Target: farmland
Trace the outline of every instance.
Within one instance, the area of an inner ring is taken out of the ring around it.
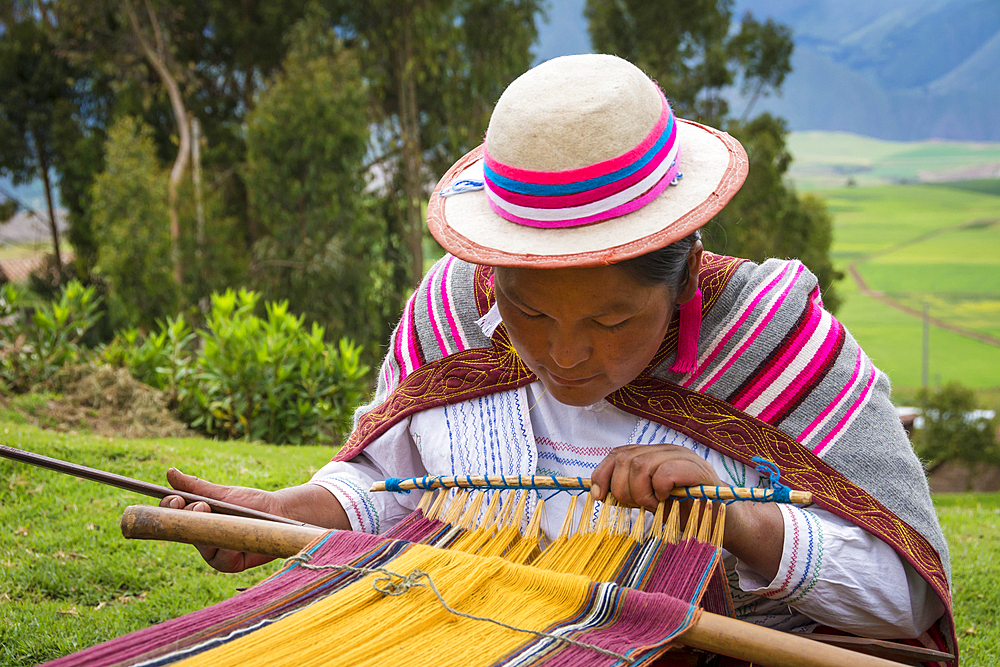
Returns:
[[[933,185],[898,185],[823,191],[835,221],[833,255],[839,269],[849,273],[839,288],[846,300],[839,315],[876,363],[890,375],[896,385],[915,386],[921,382],[922,320],[863,294],[848,270],[852,265],[869,288],[920,314],[926,302],[931,317],[970,332],[1000,339],[1000,197]],[[929,376],[942,382],[959,381],[969,386],[985,388],[1000,385],[1000,347],[935,325],[930,333]]]
[[[992,161],[1000,160],[1000,145],[880,142],[850,135],[837,137],[827,133],[799,133],[789,143],[802,163],[791,172],[798,187],[823,197],[834,220],[832,258],[845,277],[836,288],[845,301],[837,314],[878,366],[888,374],[901,397],[912,397],[922,378],[923,309],[926,305],[932,324],[929,335],[929,379],[931,384],[957,381],[980,390],[985,397],[997,394],[987,389],[1000,387],[1000,179],[823,188],[815,186],[835,182],[812,177],[819,173],[834,174],[839,164],[866,164],[857,183],[886,183],[893,164],[898,178],[921,177],[936,180],[961,167],[989,170]]]

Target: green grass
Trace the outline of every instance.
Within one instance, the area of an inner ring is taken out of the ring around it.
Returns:
[[[0,665],[7,667],[34,665],[210,605],[232,596],[238,588],[252,585],[276,569],[277,562],[240,575],[222,575],[206,566],[192,547],[173,543],[124,540],[117,526],[125,506],[155,501],[127,492],[0,458]],[[18,423],[0,422],[0,441],[8,445],[161,484],[169,465],[214,481],[274,489],[304,481],[332,455],[330,448],[276,446],[191,439],[129,440],[56,434]],[[964,665],[986,665],[1000,662],[1000,628],[992,616],[1000,601],[1000,494],[949,494],[934,498],[952,549],[957,622]]]
[[[884,185],[905,182],[955,180],[968,177],[978,171],[995,173],[995,165],[1000,163],[1000,143],[959,142],[932,140],[920,142],[900,142],[879,140],[843,132],[810,132],[792,132],[788,140],[788,147],[795,159],[789,174],[799,188],[809,190],[840,187],[846,185],[849,178],[858,186]]]
[[[944,533],[950,548],[953,582],[952,590],[956,627],[959,638],[961,664],[967,667],[983,667],[1000,664],[1000,626],[995,611],[1000,605],[1000,527],[1000,493],[986,494],[937,494],[934,500]]]
[[[878,301],[861,295],[852,281],[844,280],[837,288],[844,301],[837,315],[879,369],[886,373],[895,387],[912,388],[921,385],[922,343],[923,330],[921,320],[891,308]],[[929,338],[930,347],[929,364],[930,381],[933,385],[939,378],[942,384],[955,381],[972,388],[987,388],[1000,386],[1000,348],[942,329],[931,327]],[[893,396],[897,404],[904,402],[897,396]]]
[[[1000,178],[995,178],[991,179],[975,179],[971,180],[937,183],[931,185],[938,187],[974,192],[984,194],[990,194],[1000,196]]]
[[[155,503],[155,499],[0,458],[0,666],[33,665],[210,605],[232,596],[238,588],[255,584],[275,569],[277,562],[240,575],[222,575],[207,567],[192,547],[173,543],[124,540],[118,522],[126,505]],[[189,473],[217,481],[273,489],[303,482],[333,455],[329,447],[281,447],[235,442],[215,442],[198,439],[132,440],[58,434],[14,422],[0,422],[0,443],[164,485],[166,469],[173,465]]]
[[[924,185],[904,185],[837,189],[820,192],[834,217],[834,241],[830,251],[839,270],[854,262],[871,289],[878,291],[919,312],[927,301],[931,316],[979,333],[1000,338],[1000,200],[983,181],[973,189]],[[921,385],[923,327],[921,318],[905,314],[861,293],[849,276],[836,288],[845,301],[837,315],[879,367],[903,390]],[[933,326],[930,333],[930,381],[956,381],[977,389],[1000,387],[1000,348]]]
[[[4,245],[0,244],[0,260],[21,259],[31,257],[40,254],[47,254],[52,253],[53,246],[50,240],[46,242],[42,242],[14,245]],[[64,240],[60,240],[60,248],[63,253],[72,251],[72,247]]]

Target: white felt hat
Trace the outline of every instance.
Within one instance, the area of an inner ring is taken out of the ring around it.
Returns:
[[[502,95],[493,111],[485,143],[458,160],[439,182],[428,204],[428,230],[447,251],[465,260],[484,265],[548,268],[605,265],[644,254],[683,238],[709,221],[733,196],[746,178],[748,164],[744,148],[730,135],[697,123],[672,118],[658,146],[668,141],[679,149],[679,156],[660,149],[667,162],[640,182],[638,172],[633,185],[600,201],[551,212],[552,203],[537,204],[538,208],[518,206],[526,201],[557,201],[568,196],[534,197],[535,189],[513,194],[495,184],[501,180],[493,166],[545,183],[574,181],[573,174],[583,174],[577,183],[606,183],[583,178],[601,172],[602,165],[622,166],[651,145],[669,110],[658,87],[640,69],[615,56],[593,54],[559,57],[537,66],[512,82]],[[603,206],[612,217],[574,226],[573,221],[548,223],[545,216],[577,215],[585,222],[592,206]],[[601,187],[595,185],[590,191],[569,197],[592,197]],[[533,212],[544,218],[539,222],[518,217]],[[655,190],[647,187],[655,177],[661,179]],[[486,155],[490,159],[485,180],[483,174]],[[613,183],[602,188],[624,189]],[[666,185],[679,172],[673,185]],[[514,203],[501,200],[508,195]]]

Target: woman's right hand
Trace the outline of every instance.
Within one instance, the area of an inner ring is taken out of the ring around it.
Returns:
[[[171,487],[178,490],[277,515],[284,515],[274,493],[255,488],[219,485],[185,474],[174,468],[167,470],[167,480]],[[232,573],[240,572],[273,560],[271,556],[229,550],[203,545],[194,545],[208,564],[219,571]],[[162,498],[158,506],[200,512],[212,512],[210,505],[201,501],[188,504],[181,496],[171,495]]]
[[[248,487],[219,485],[185,474],[174,468],[167,470],[167,480],[171,487],[178,490],[264,512],[293,519],[316,526],[349,530],[351,526],[346,514],[337,499],[323,487],[312,484],[305,484],[272,492]],[[195,545],[199,552],[208,564],[221,572],[240,572],[273,560],[272,556],[222,549],[207,545]],[[163,498],[158,505],[162,507],[203,512],[211,512],[209,505],[202,501],[189,504],[180,496],[170,495]]]

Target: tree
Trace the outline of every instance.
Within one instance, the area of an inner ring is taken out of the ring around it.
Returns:
[[[976,415],[977,404],[974,391],[954,382],[934,392],[925,388],[921,390],[919,398],[924,424],[923,428],[917,431],[914,444],[918,454],[928,462],[928,471],[932,472],[947,461],[958,461],[971,468],[979,463],[1000,464],[1000,445],[997,441],[997,419]]]
[[[541,7],[540,0],[378,0],[349,6],[338,23],[346,29],[348,43],[355,46],[370,84],[373,119],[376,123],[372,147],[373,161],[388,175],[386,195],[398,202],[396,235],[404,239],[409,262],[409,285],[415,284],[423,274],[422,243],[424,236],[423,206],[429,187],[459,157],[482,141],[492,106],[507,84],[531,66],[530,47],[537,35],[534,20]]]
[[[109,313],[113,327],[136,326],[149,330],[157,320],[175,314],[179,303],[179,285],[174,281],[170,249],[167,179],[159,166],[150,128],[134,118],[126,116],[115,123],[109,130],[105,153],[105,171],[95,178],[92,196],[93,221],[99,244],[96,271],[107,284]]]
[[[663,87],[677,115],[724,129],[744,143],[750,162],[749,178],[731,202],[705,229],[707,247],[759,261],[771,256],[798,257],[818,276],[827,308],[834,311],[840,303],[832,284],[843,275],[834,270],[828,255],[832,234],[831,220],[821,200],[811,196],[800,198],[783,179],[792,160],[784,143],[788,130],[784,121],[766,114],[747,120],[751,109],[758,98],[779,92],[790,65],[793,45],[789,29],[770,20],[761,24],[748,12],[734,31],[731,0],[588,0],[586,9],[593,45],[597,51],[617,54],[635,63]],[[731,118],[727,93],[736,86],[750,98],[741,119]]]
[[[191,134],[187,109],[178,84],[178,66],[169,46],[169,33],[165,33],[150,0],[145,0],[145,13],[150,25],[148,29],[142,24],[131,0],[124,0],[124,5],[133,34],[142,52],[162,82],[168,94],[177,128],[178,148],[168,185],[168,200],[171,244],[170,251],[174,280],[179,286],[182,282],[182,268],[180,258],[180,224],[178,210],[178,190],[191,156]],[[147,30],[153,33],[153,41],[147,34]]]
[[[252,210],[260,225],[259,236],[253,247],[253,284],[266,301],[288,300],[292,310],[322,324],[332,339],[348,336],[365,342],[388,335],[386,322],[396,314],[397,304],[372,288],[387,271],[376,251],[385,235],[385,225],[372,214],[363,166],[368,144],[367,92],[355,54],[344,48],[329,27],[323,12],[317,11],[294,28],[289,36],[292,46],[284,62],[283,73],[275,77],[260,94],[255,109],[247,116],[247,159],[244,174]]]
[[[43,4],[53,17],[50,33],[57,46],[81,68],[81,84],[91,101],[84,115],[89,125],[88,141],[80,147],[93,165],[90,177],[102,169],[100,152],[108,125],[123,115],[141,116],[152,129],[159,160],[173,163],[170,180],[176,214],[171,221],[175,247],[184,234],[180,199],[191,148],[189,118],[193,115],[199,119],[208,148],[203,157],[205,180],[221,193],[224,207],[220,214],[236,221],[247,252],[254,239],[253,220],[247,216],[246,191],[236,167],[245,154],[242,122],[253,105],[257,85],[278,69],[286,48],[284,37],[288,27],[301,17],[308,0],[243,0],[239,3],[197,0],[51,0]],[[94,257],[88,198],[90,184],[83,181],[73,194],[78,198],[77,215],[71,217],[74,243],[84,250],[85,272],[93,265]],[[182,276],[193,274],[182,265]]]
[[[808,194],[800,198],[783,178],[792,160],[786,146],[787,127],[784,121],[767,114],[763,114],[749,122],[730,121],[727,130],[740,140],[747,151],[751,166],[746,182],[730,203],[703,230],[708,247],[757,261],[776,256],[798,258],[816,274],[823,294],[824,307],[835,313],[841,301],[833,284],[844,275],[835,269],[829,256],[832,239],[832,220],[821,199]]]
[[[78,109],[74,81],[76,73],[67,61],[56,54],[46,33],[29,13],[2,25],[3,38],[0,42],[0,132],[0,174],[9,174],[15,184],[41,179],[44,187],[56,266],[63,265],[53,195],[53,166],[60,158],[59,127],[73,126],[73,117]]]
[[[786,76],[791,70],[790,60],[793,48],[793,43],[790,29],[769,19],[762,24],[755,20],[751,13],[747,12],[742,19],[739,32],[731,39],[727,46],[728,53],[741,65],[743,76],[741,91],[743,96],[750,95],[746,108],[741,116],[741,121],[746,121],[757,100],[779,90]]]

